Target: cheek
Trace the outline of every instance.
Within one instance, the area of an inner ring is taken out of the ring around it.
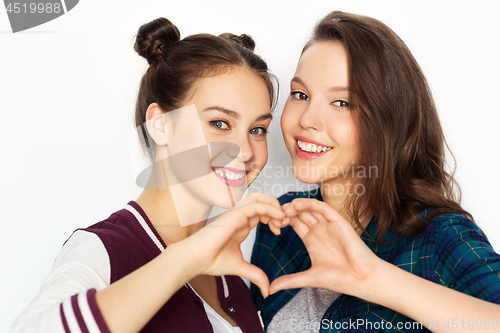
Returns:
[[[358,136],[358,131],[354,123],[350,118],[346,119],[336,119],[334,122],[333,120],[329,123],[333,126],[330,126],[329,131],[330,136],[343,150],[345,154],[349,155],[350,160],[358,161],[360,152]]]
[[[345,124],[344,130],[347,143],[347,144],[356,160],[358,159],[359,154],[360,150],[359,145],[359,137],[358,130],[351,117],[349,117],[349,122],[348,120]]]
[[[266,163],[268,158],[268,153],[267,140],[263,140],[262,142],[257,142],[255,143],[253,148],[255,157],[255,162],[256,162],[260,165],[260,169],[262,169]]]
[[[293,115],[292,108],[289,104],[289,102],[287,102],[283,110],[281,118],[281,128],[284,136],[288,135],[295,122]]]

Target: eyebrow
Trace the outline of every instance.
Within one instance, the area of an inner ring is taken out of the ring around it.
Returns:
[[[336,86],[332,87],[330,87],[326,90],[333,92],[342,91],[349,91],[349,87],[347,86]],[[296,77],[293,77],[291,81],[294,82],[295,82],[305,87],[307,87],[307,85],[299,78],[295,76]]]
[[[217,106],[211,106],[206,108],[201,112],[210,111],[217,111],[222,112],[233,118],[237,119],[241,119],[241,117],[239,113],[235,111],[227,109],[223,107]],[[260,121],[270,119],[273,117],[271,113],[267,113],[267,114],[262,115],[257,118],[256,121]]]
[[[222,112],[226,114],[231,117],[235,118],[236,119],[240,119],[241,117],[237,112],[218,106],[211,106],[206,108],[201,112],[210,111],[217,111]]]

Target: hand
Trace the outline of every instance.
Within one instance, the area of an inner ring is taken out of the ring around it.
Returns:
[[[313,199],[300,199],[294,200],[289,204],[283,206],[286,212],[287,217],[284,221],[284,225],[289,224],[303,241],[311,258],[311,267],[306,271],[280,277],[273,281],[270,287],[270,293],[274,293],[280,290],[296,288],[307,286],[327,289],[355,296],[362,296],[364,290],[369,287],[369,277],[378,267],[382,260],[375,255],[364,243],[348,221],[326,203]]]
[[[246,239],[249,233],[259,222],[272,224],[274,231],[279,233],[281,222],[285,215],[277,199],[261,193],[253,192],[233,208],[208,225],[184,240],[175,244],[176,248],[183,247],[179,252],[187,257],[188,270],[196,275],[204,274],[209,275],[238,275],[246,278],[259,287],[264,297],[267,297],[269,289],[269,281],[266,274],[260,269],[244,260],[240,248],[241,242]]]

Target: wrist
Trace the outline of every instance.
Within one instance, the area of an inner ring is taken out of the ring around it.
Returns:
[[[189,250],[185,248],[185,245],[183,241],[179,242],[173,243],[167,246],[167,248],[161,255],[165,265],[171,269],[179,270],[178,271],[184,281],[187,282],[196,276],[201,274],[199,266],[195,261]]]
[[[394,275],[394,268],[397,269],[395,266],[379,258],[377,262],[373,267],[369,275],[365,278],[363,282],[358,284],[357,292],[355,296],[374,303],[381,304],[391,291],[391,285],[395,282],[393,281]]]

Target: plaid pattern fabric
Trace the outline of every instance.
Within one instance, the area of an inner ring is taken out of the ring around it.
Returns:
[[[389,231],[379,245],[374,241],[377,227],[377,219],[372,219],[362,237],[367,246],[379,257],[409,272],[428,280],[484,300],[500,304],[500,257],[472,221],[460,215],[448,213],[439,215],[432,219],[425,231],[414,238],[399,236],[395,233]],[[411,319],[388,308],[349,295],[342,295],[330,305],[321,322],[320,332],[430,332]],[[306,270],[312,265],[304,244],[291,227],[283,228],[280,236],[275,236],[265,224],[259,224],[253,250],[251,262],[263,270],[271,281],[280,276]],[[252,284],[251,290],[257,310],[261,311],[261,316],[266,330],[272,318],[300,289],[280,291],[263,299],[258,288]],[[322,200],[319,190],[307,192],[289,192],[278,199],[282,205],[296,198],[313,198]],[[420,217],[425,217],[430,210],[422,213]]]

